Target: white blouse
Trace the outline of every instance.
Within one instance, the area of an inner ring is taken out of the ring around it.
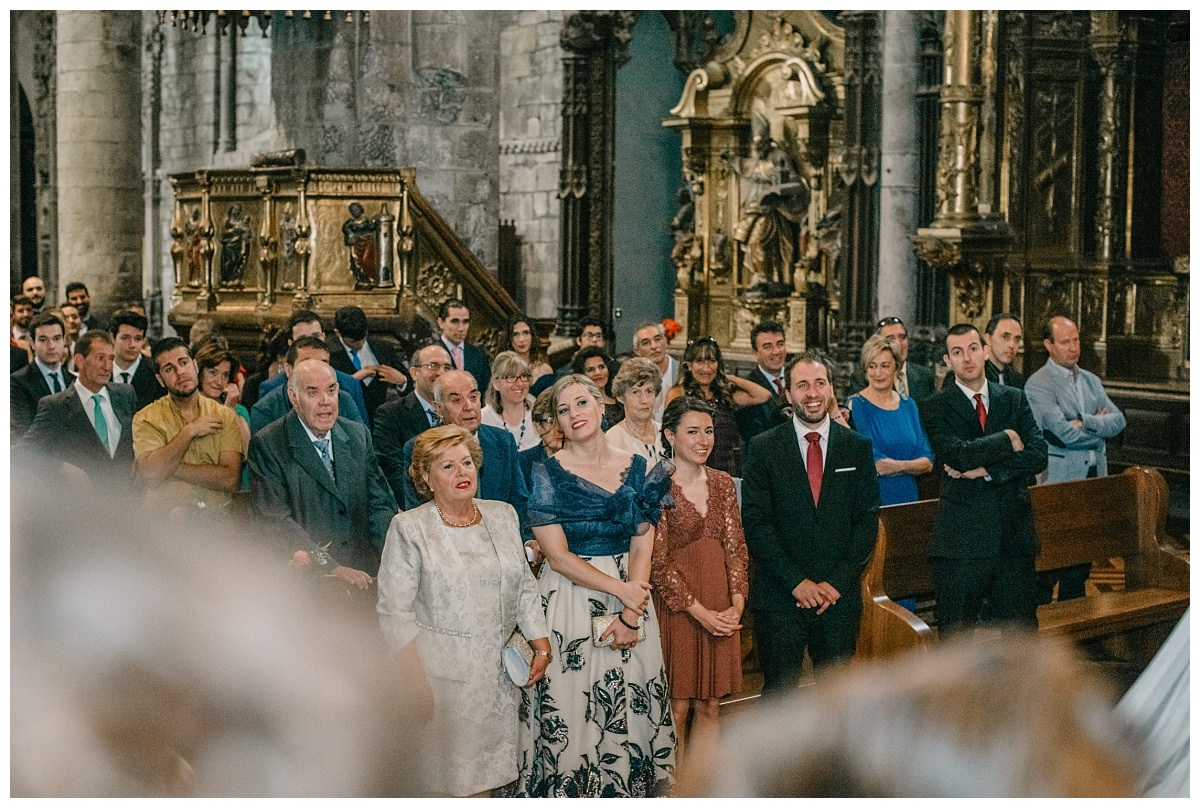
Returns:
[[[519,426],[509,425],[498,412],[489,405],[485,405],[482,410],[480,421],[484,424],[504,429],[512,435],[517,444],[518,452],[537,446],[541,443],[541,439],[533,424],[530,410],[526,408],[523,420]]]

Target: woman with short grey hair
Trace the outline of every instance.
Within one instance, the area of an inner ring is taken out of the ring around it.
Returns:
[[[610,443],[626,451],[644,456],[651,467],[661,459],[661,446],[659,442],[659,424],[652,419],[656,400],[662,388],[662,373],[650,360],[642,358],[630,358],[623,363],[612,384],[613,396],[624,406],[625,418],[607,431]]]

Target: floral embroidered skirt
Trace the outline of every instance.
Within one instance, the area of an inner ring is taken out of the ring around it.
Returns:
[[[591,641],[591,617],[621,610],[620,600],[612,595],[576,585],[544,564],[538,578],[551,634],[553,660],[545,678],[533,688],[523,689],[520,711],[520,776],[513,788],[517,796],[554,797],[647,797],[668,794],[675,783],[675,735],[657,620],[650,605],[646,639],[628,651],[594,647]],[[626,554],[585,558],[601,571],[626,581]]]

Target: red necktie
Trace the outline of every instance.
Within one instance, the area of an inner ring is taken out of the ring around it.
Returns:
[[[981,393],[976,393],[974,396],[976,403],[976,411],[981,429],[982,430],[986,431],[987,414],[983,402]]]
[[[821,449],[819,443],[821,435],[815,431],[810,431],[805,436],[809,444],[806,453],[806,460],[807,472],[814,505],[818,504],[823,473],[823,463]]]
[[[784,397],[784,388],[781,375],[775,378],[775,386],[777,390],[780,397]]]

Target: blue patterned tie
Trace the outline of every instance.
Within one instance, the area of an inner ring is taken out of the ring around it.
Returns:
[[[324,465],[331,478],[334,478],[334,474],[330,449],[330,440],[328,436],[327,437],[315,440],[313,442]]]

